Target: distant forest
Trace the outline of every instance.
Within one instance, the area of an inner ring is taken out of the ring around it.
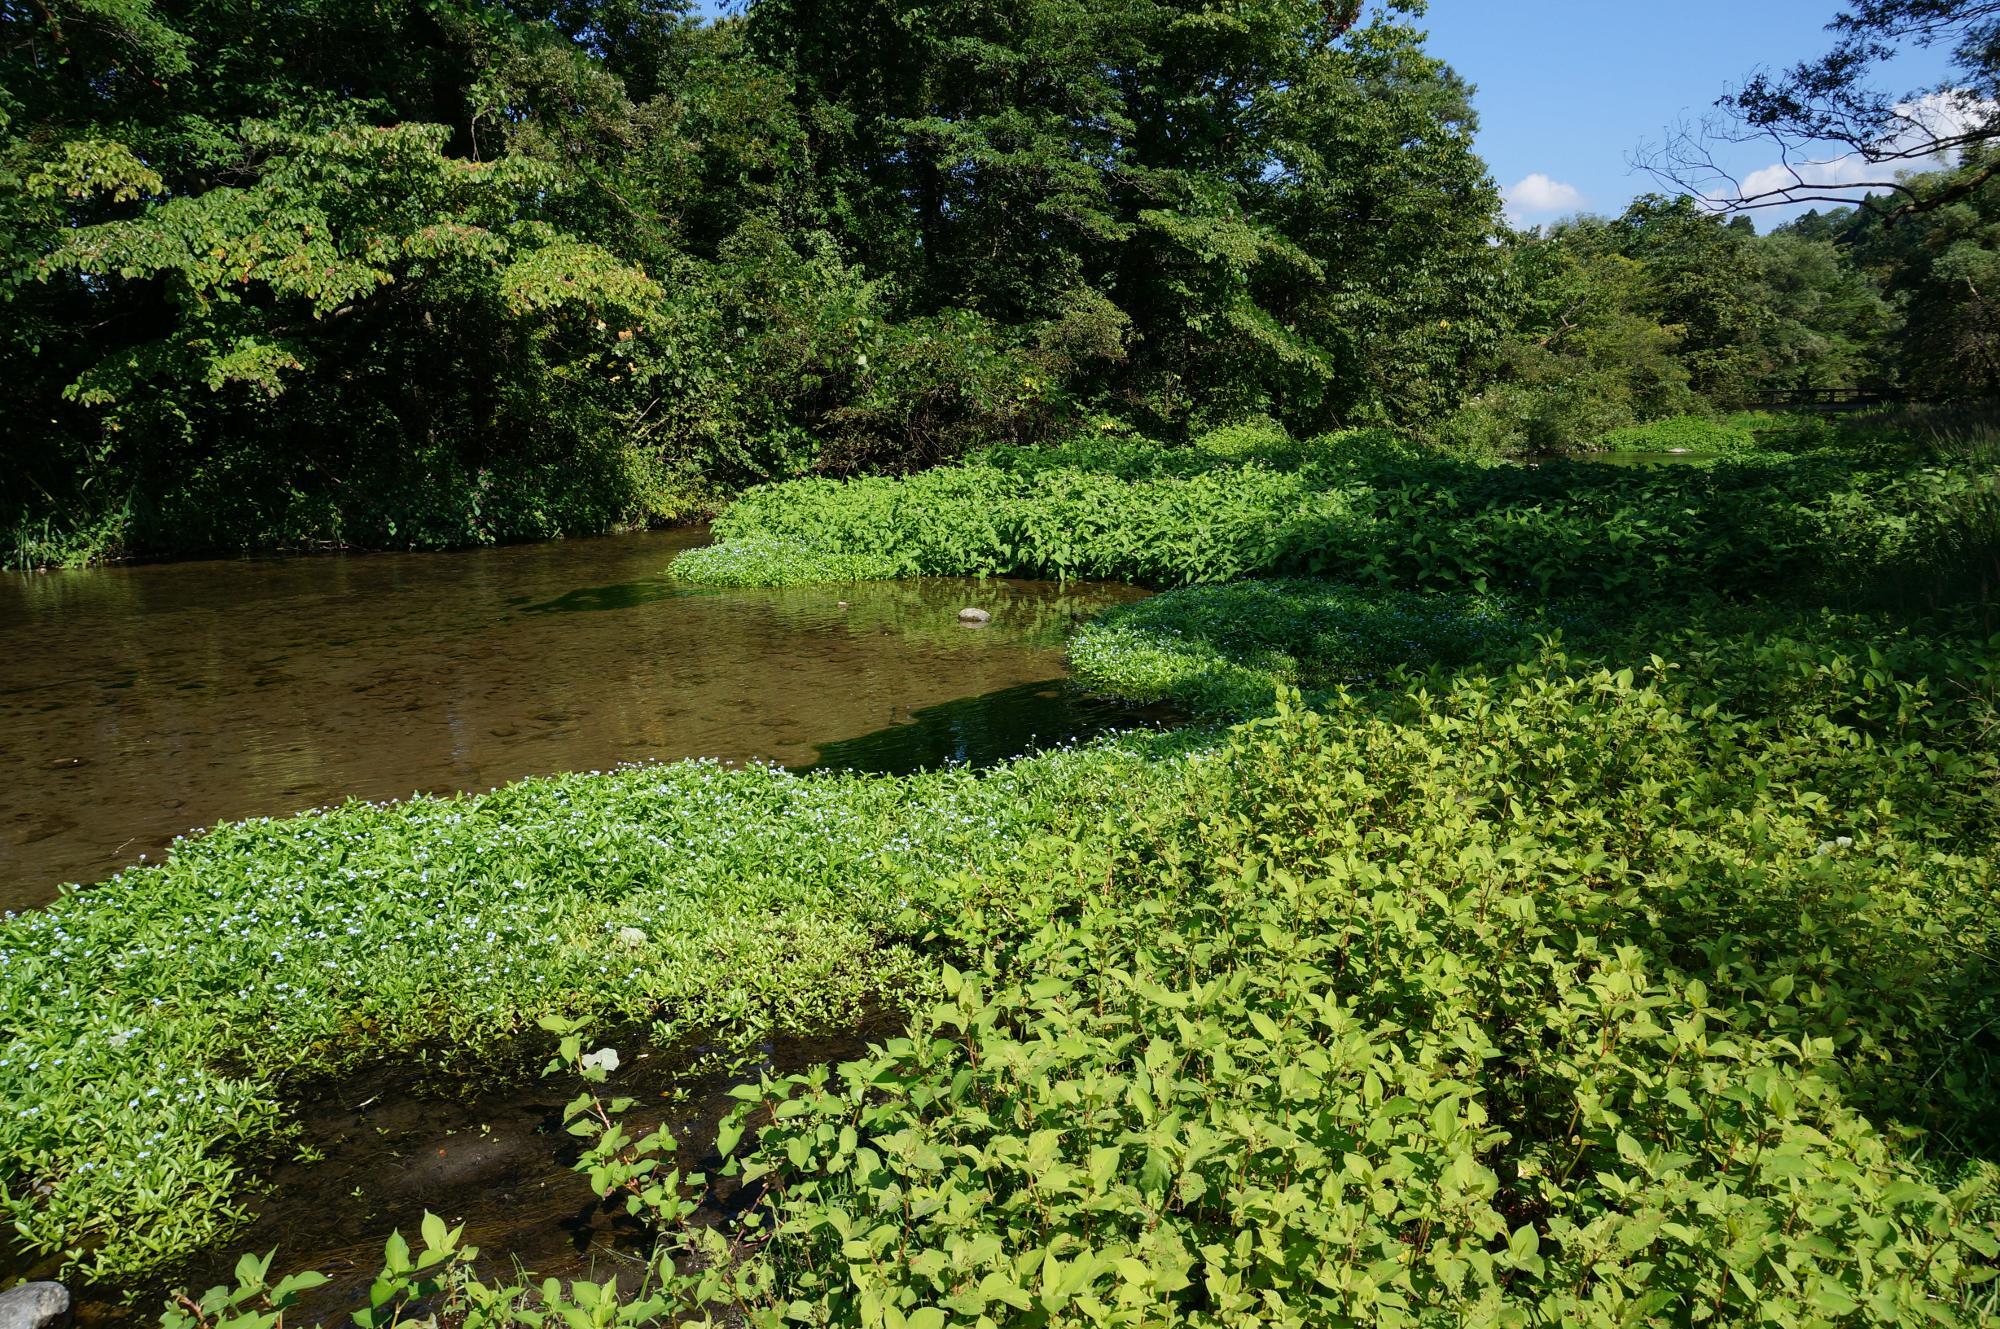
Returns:
[[[1425,50],[1419,6],[1365,9],[1353,0],[757,0],[720,21],[652,0],[0,0],[0,375],[0,523],[17,566],[122,555],[311,546],[428,547],[584,532],[699,515],[747,485],[791,476],[915,470],[984,443],[1130,430],[1168,442],[1220,423],[1266,415],[1294,433],[1386,424],[1429,446],[1465,453],[1587,448],[1620,425],[1746,405],[1778,390],[1845,385],[1928,399],[1991,396],[2000,382],[2000,185],[1985,147],[1908,186],[1940,206],[1811,214],[1764,235],[1682,198],[1644,197],[1622,215],[1514,231],[1474,143],[1473,88]]]

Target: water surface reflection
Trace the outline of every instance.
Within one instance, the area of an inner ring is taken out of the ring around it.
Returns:
[[[944,759],[985,761],[1101,726],[1107,718],[1060,689],[1062,633],[1074,620],[1136,593],[1119,587],[952,581],[738,591],[684,589],[659,574],[674,553],[702,537],[683,531],[448,553],[182,563],[0,578],[0,908],[45,903],[62,881],[97,881],[191,827],[363,798],[486,788],[525,775],[696,755],[903,770]],[[991,628],[961,628],[955,611],[974,602],[995,612]]]

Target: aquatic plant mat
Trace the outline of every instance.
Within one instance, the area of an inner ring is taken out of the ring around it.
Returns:
[[[551,1012],[658,1021],[661,1042],[696,1035],[751,1044],[773,1030],[800,1035],[851,1030],[864,1006],[924,989],[934,966],[918,954],[949,878],[1008,854],[1029,832],[1067,821],[1164,775],[1140,755],[1146,744],[1183,740],[1134,738],[1127,744],[1051,754],[983,774],[956,770],[901,778],[813,775],[694,762],[521,782],[481,796],[348,806],[304,817],[229,824],[179,846],[168,859],[0,923],[0,1090],[15,1109],[0,1119],[7,1203],[24,1239],[99,1279],[128,1278],[206,1249],[240,1226],[241,1157],[269,1151],[287,1129],[287,1084],[444,1049],[466,1067]]]

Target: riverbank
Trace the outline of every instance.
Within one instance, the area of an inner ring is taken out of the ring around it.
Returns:
[[[224,828],[152,868],[5,926],[5,1026],[38,1040],[7,1049],[8,1101],[50,1105],[0,1144],[25,1230],[104,1277],[221,1239],[244,1152],[279,1141],[295,1075],[447,1044],[467,1058],[544,1016],[740,1031],[833,1029],[882,998],[909,1012],[909,1033],[838,1069],[760,1080],[722,1150],[767,1199],[723,1223],[685,1223],[678,1184],[636,1207],[665,1232],[643,1321],[678,1313],[933,1325],[1029,1310],[1140,1320],[1279,1305],[1308,1320],[1525,1312],[1610,1320],[1700,1302],[1725,1320],[1787,1304],[1802,1318],[1977,1320],[2000,1242],[2000,1042],[1999,938],[2000,638],[1949,597],[1994,545],[1992,468],[1896,442],[1794,460],[1645,473],[1565,465],[1499,472],[1349,438],[1146,456],[1126,447],[998,452],[953,472],[759,491],[726,519],[720,551],[683,554],[675,576],[747,578],[773,540],[808,580],[818,559],[881,558],[884,572],[1106,571],[1192,586],[1102,618],[1072,640],[1077,668],[1106,692],[1163,696],[1245,723],[1224,740],[1137,736],[977,774],[825,779],[691,765],[531,782],[492,794]],[[525,1318],[571,1295],[459,1273],[446,1294]],[[1331,579],[1227,584],[1245,571],[1313,569]],[[196,1099],[149,1094],[187,1076]]]
[[[1127,722],[1064,688],[1064,636],[1076,620],[1139,593],[1120,586],[992,581],[717,591],[672,581],[662,569],[700,533],[664,532],[440,553],[213,561],[0,576],[0,762],[0,797],[0,910],[44,905],[64,882],[92,882],[162,851],[190,828],[341,803],[484,790],[523,777],[689,757],[909,771],[953,761],[988,764],[1052,742]],[[970,602],[996,613],[988,629],[966,631],[956,616]]]
[[[36,494],[0,509],[0,570],[75,569],[129,561],[332,552],[451,550],[654,529],[702,521],[722,504],[714,487],[669,467],[642,448],[596,443],[560,460],[469,461],[451,447],[389,448],[372,457],[350,458],[351,472],[332,474],[308,460],[261,448],[176,475],[174,465],[105,478],[93,496]]]
[[[1215,748],[1125,785],[1087,816],[1038,829],[957,883],[929,926],[942,956],[905,1030],[839,1066],[753,1074],[714,1133],[680,1147],[607,1126],[634,1085],[615,1035],[572,1036],[563,1062],[587,1081],[565,1116],[588,1127],[580,1171],[657,1235],[645,1290],[618,1312],[633,1322],[996,1324],[1038,1315],[1126,1323],[1221,1309],[1259,1320],[1275,1304],[1308,1323],[1517,1315],[1609,1325],[1696,1303],[1724,1324],[1777,1315],[1824,1323],[1981,1325],[2000,1263],[2000,1044],[1995,1038],[2000,771],[1992,761],[2000,640],[1850,617],[1795,614],[1713,625],[1692,616],[1633,667],[1537,644],[1512,663],[1440,667],[1308,703],[1293,693]],[[526,1326],[606,1305],[617,1285],[480,1277],[449,1225],[427,1220],[414,1258],[394,1241],[381,1286],[391,1307]],[[252,1314],[271,1293],[260,1272],[213,1296]],[[703,1202],[717,1187],[738,1197],[723,1213]]]
[[[1235,429],[1169,452],[1143,441],[1087,441],[1050,449],[993,448],[963,463],[899,479],[799,480],[749,491],[713,524],[714,544],[676,559],[672,574],[690,584],[741,586],[882,577],[1003,575],[1120,580],[1158,588],[1271,576],[1303,576],[1387,589],[1462,590],[1542,603],[1585,597],[1613,606],[1694,594],[1953,600],[1969,588],[1948,582],[1958,562],[1990,557],[1996,535],[1990,443],[1962,451],[1909,434],[1862,431],[1820,436],[1801,452],[1699,466],[1622,468],[1575,460],[1527,467],[1430,454],[1383,431],[1357,431],[1298,441],[1271,430]]]

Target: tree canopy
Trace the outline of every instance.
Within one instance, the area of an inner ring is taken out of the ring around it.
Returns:
[[[1128,424],[1163,438],[1258,414],[1300,431],[1383,422],[1438,441],[1574,446],[1634,418],[1737,402],[1766,387],[1864,381],[1952,389],[1926,362],[1985,334],[1976,274],[1994,247],[1986,195],[1968,185],[1920,236],[1877,237],[1847,218],[1761,237],[1678,201],[1644,200],[1621,218],[1514,233],[1475,145],[1474,89],[1425,49],[1421,2],[1158,0],[751,0],[734,16],[701,21],[679,0],[379,0],[4,0],[0,5],[0,358],[14,397],[0,430],[0,509],[23,563],[112,552],[311,544],[436,545],[581,531],[692,514],[748,483],[800,474],[914,469],[981,443]],[[1906,353],[1884,349],[1914,309],[1931,321]],[[1979,155],[1928,190],[1986,171]]]

